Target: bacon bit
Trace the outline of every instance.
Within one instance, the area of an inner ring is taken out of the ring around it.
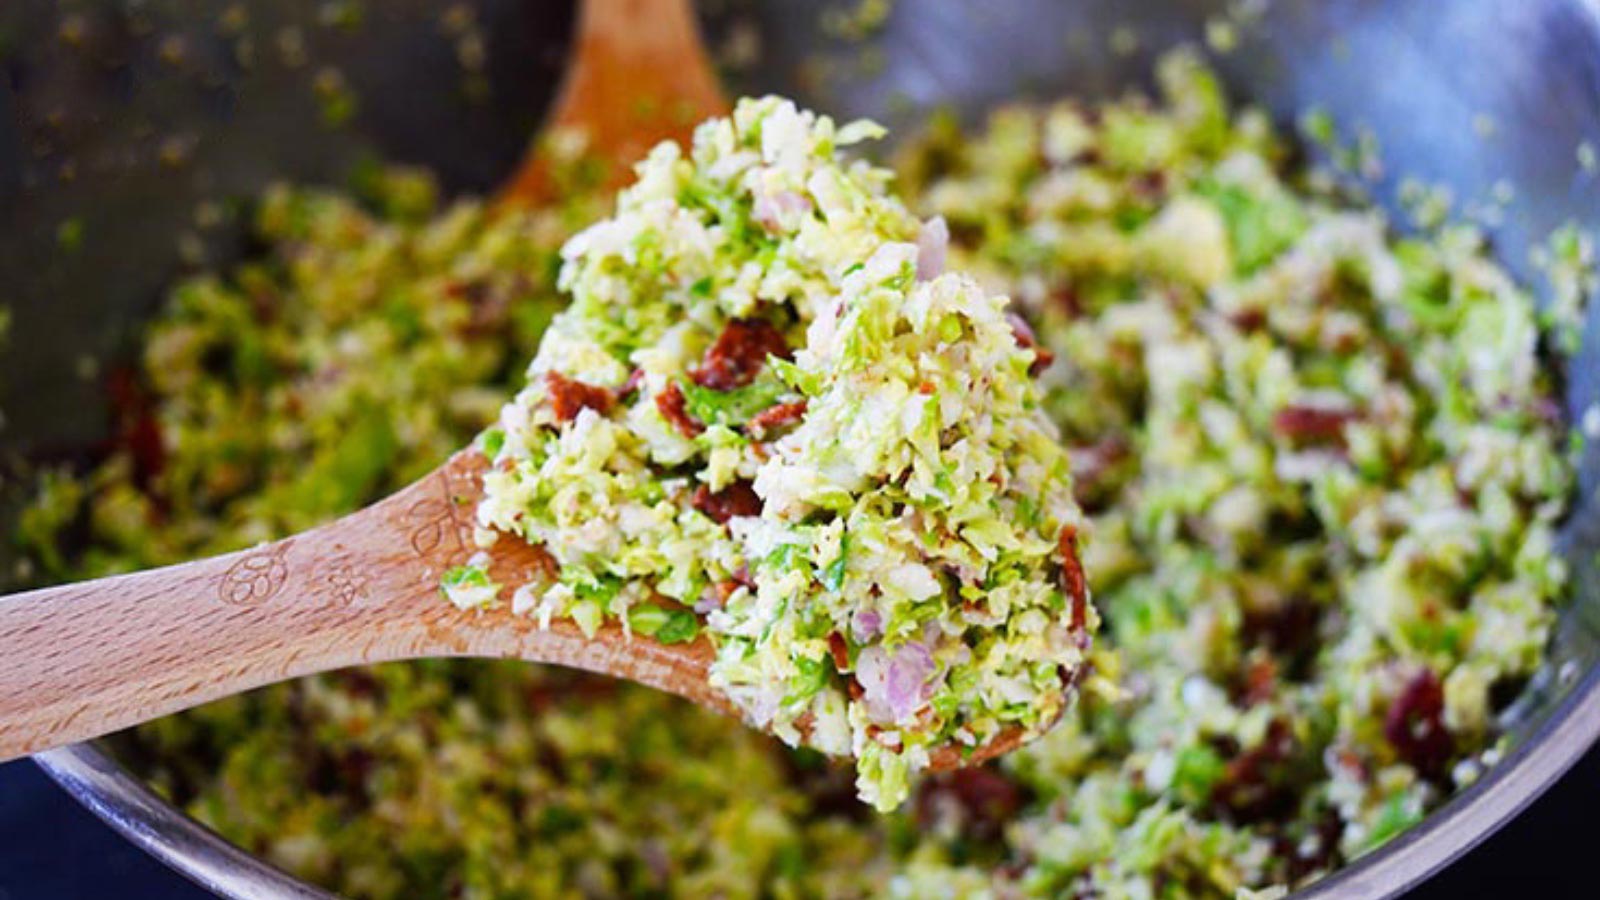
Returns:
[[[659,413],[682,434],[686,437],[693,438],[705,430],[705,426],[688,413],[686,407],[686,400],[677,382],[670,382],[665,390],[654,398]]]
[[[1261,330],[1267,323],[1267,316],[1264,310],[1257,309],[1247,309],[1239,312],[1230,317],[1231,323],[1242,332],[1251,333]]]
[[[719,492],[712,492],[707,485],[701,485],[696,489],[691,502],[694,508],[720,524],[724,524],[732,518],[756,516],[761,513],[763,506],[761,499],[754,491],[751,482],[747,480],[737,480]]]
[[[353,696],[361,698],[370,698],[379,696],[385,693],[382,683],[369,671],[365,669],[356,668],[343,670],[331,674],[344,689]]]
[[[376,758],[370,751],[357,747],[346,750],[331,750],[315,756],[307,768],[305,777],[309,786],[318,793],[331,794],[343,790],[353,790],[365,802],[370,799],[370,792],[366,781],[376,763]]]
[[[725,607],[729,599],[744,585],[736,579],[726,579],[716,583],[714,590],[716,598],[717,608]]]
[[[1294,802],[1294,794],[1284,783],[1280,770],[1293,758],[1297,743],[1287,721],[1275,717],[1269,724],[1265,735],[1259,744],[1241,753],[1236,748],[1218,747],[1225,758],[1231,756],[1222,777],[1214,787],[1211,798],[1213,803],[1231,812],[1237,822],[1244,824],[1272,817],[1281,812],[1283,807]]]
[[[1033,351],[1035,357],[1029,368],[1029,375],[1036,377],[1053,363],[1055,356],[1053,352],[1039,345],[1036,334],[1026,320],[1012,312],[1007,317],[1012,327],[1015,339],[1019,347]]]
[[[1055,355],[1052,351],[1039,347],[1034,348],[1035,358],[1029,369],[1030,376],[1036,377],[1044,371],[1054,362]]]
[[[1278,683],[1278,667],[1274,658],[1269,655],[1262,654],[1254,658],[1248,665],[1245,671],[1240,701],[1245,708],[1249,708],[1272,699]]]
[[[1081,297],[1071,284],[1062,284],[1055,287],[1048,295],[1048,302],[1071,318],[1075,319],[1081,317],[1084,311]]]
[[[828,641],[830,652],[837,671],[844,672],[849,669],[850,665],[847,642],[841,633],[836,631],[829,634]]]
[[[795,728],[800,734],[802,744],[808,744],[815,727],[815,714],[809,710],[807,710],[795,718],[793,723]]]
[[[1247,646],[1262,646],[1273,653],[1296,657],[1310,649],[1321,621],[1321,610],[1317,604],[1304,597],[1292,596],[1267,608],[1246,609],[1241,626],[1241,634]]]
[[[133,481],[142,489],[148,489],[166,467],[167,455],[162,433],[155,415],[154,402],[139,380],[135,369],[126,366],[116,368],[110,373],[107,387],[114,419],[114,435],[110,440],[110,449],[126,451],[133,462]]]
[[[799,422],[808,408],[806,399],[789,403],[777,404],[757,414],[746,423],[745,430],[748,435],[760,441],[766,441],[778,431]]]
[[[1005,826],[1013,820],[1027,800],[1022,788],[994,767],[986,765],[943,772],[925,778],[919,787],[914,807],[918,823],[924,829],[934,829],[942,822],[953,818],[962,835],[978,841],[988,841],[999,837]]]
[[[1385,717],[1384,734],[1399,756],[1425,777],[1435,779],[1443,776],[1455,748],[1454,738],[1443,721],[1445,701],[1442,685],[1432,669],[1424,668],[1407,684],[1392,702]]]
[[[1077,552],[1076,544],[1077,530],[1071,525],[1063,527],[1058,538],[1058,548],[1062,557],[1062,563],[1060,575],[1062,587],[1071,600],[1071,615],[1070,624],[1073,629],[1081,629],[1086,626],[1088,591],[1083,567]]]
[[[1344,828],[1343,821],[1335,809],[1327,808],[1322,813],[1310,834],[1297,839],[1285,834],[1280,834],[1273,839],[1273,857],[1288,861],[1288,882],[1295,883],[1315,872],[1324,872],[1336,867],[1339,860],[1338,847]]]
[[[1291,405],[1278,411],[1273,418],[1272,427],[1276,433],[1297,445],[1320,444],[1332,444],[1343,447],[1345,443],[1344,432],[1345,424],[1360,417],[1352,411],[1328,409],[1307,406]]]
[[[918,393],[924,396],[930,396],[934,394],[937,389],[935,384],[930,381],[922,381],[918,387]]]
[[[1347,746],[1333,750],[1333,757],[1336,765],[1345,769],[1354,777],[1364,782],[1370,778],[1370,772],[1368,767],[1360,754]]]
[[[781,332],[768,321],[756,319],[736,319],[729,322],[720,336],[707,351],[699,368],[690,372],[690,377],[697,385],[718,391],[730,391],[748,384],[754,380],[769,355],[788,360],[793,356]]]
[[[855,677],[850,677],[847,681],[847,693],[852,701],[860,701],[864,695],[864,688]],[[877,726],[872,726],[868,725],[867,732],[869,737],[875,737]]]
[[[1165,171],[1156,169],[1144,172],[1134,178],[1129,185],[1134,196],[1140,199],[1153,201],[1161,199],[1166,192],[1167,178]]]
[[[480,281],[451,280],[444,287],[443,292],[447,298],[464,303],[470,308],[468,320],[463,332],[469,336],[482,336],[491,334],[496,324],[503,318],[506,307],[505,298],[495,298],[499,302],[486,302],[490,297],[487,283]]]
[[[475,302],[481,299],[485,290],[486,286],[483,282],[452,279],[443,286],[443,291],[446,296],[451,299]]]
[[[590,408],[603,415],[611,408],[615,398],[609,389],[581,382],[552,371],[546,373],[545,378],[553,412],[559,422],[573,421],[584,408]]]
[[[1341,333],[1328,342],[1331,352],[1343,356],[1349,356],[1366,346],[1366,342],[1357,333]]]

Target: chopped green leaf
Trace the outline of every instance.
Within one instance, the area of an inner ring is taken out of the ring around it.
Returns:
[[[820,579],[824,587],[831,591],[838,591],[842,585],[847,568],[847,561],[849,546],[849,539],[846,535],[841,538],[840,548],[838,557],[825,568]]]
[[[707,424],[731,426],[741,425],[772,405],[787,391],[786,386],[774,376],[764,372],[748,385],[729,391],[718,391],[685,381],[683,386],[688,412],[696,419]]]
[[[698,618],[692,611],[685,609],[670,610],[666,621],[660,625],[653,635],[656,640],[664,644],[673,644],[691,641],[698,636],[700,625]]]

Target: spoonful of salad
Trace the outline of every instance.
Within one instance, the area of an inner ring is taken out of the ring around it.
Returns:
[[[1041,410],[1033,376],[1047,359],[1001,298],[943,267],[943,223],[919,221],[887,192],[888,174],[844,152],[881,131],[868,122],[840,126],[778,98],[759,98],[698,126],[690,152],[669,141],[649,152],[611,216],[575,236],[564,249],[560,284],[572,301],[548,328],[521,391],[477,442],[414,485],[369,508],[299,536],[210,560],[0,598],[0,759],[79,741],[265,683],[350,665],[423,656],[502,656],[584,668],[668,690],[829,754],[855,758],[861,797],[883,809],[899,804],[915,771],[963,766],[1007,751],[1050,728],[1070,700],[1096,622],[1076,550],[1079,524],[1065,453]]]

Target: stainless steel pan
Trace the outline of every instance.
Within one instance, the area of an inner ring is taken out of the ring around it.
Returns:
[[[1233,18],[1238,46],[1215,60],[1237,98],[1264,106],[1287,123],[1308,107],[1324,109],[1353,136],[1360,129],[1377,138],[1385,165],[1370,187],[1380,201],[1393,204],[1404,176],[1449,186],[1464,203],[1514,197],[1492,233],[1497,251],[1512,270],[1531,277],[1528,250],[1560,223],[1600,226],[1600,174],[1580,163],[1580,147],[1600,148],[1600,3],[1595,0],[1231,0],[1076,0],[898,0],[884,26],[862,40],[841,40],[823,27],[815,3],[725,1],[704,6],[706,32],[714,46],[735,50],[728,76],[732,90],[785,92],[841,116],[864,114],[911,128],[931,106],[952,105],[970,115],[1015,96],[1108,95],[1147,75],[1154,57],[1177,42],[1202,43],[1209,24]],[[80,353],[114,358],[181,261],[170,244],[197,197],[246,194],[274,175],[332,180],[364,153],[416,158],[441,168],[455,187],[483,190],[509,168],[548,95],[571,22],[567,5],[484,1],[472,5],[500,43],[489,106],[456,105],[435,91],[434,102],[359,114],[347,130],[316,132],[316,110],[272,101],[297,74],[221,73],[199,95],[146,66],[137,35],[111,41],[110,87],[85,77],[64,54],[27,43],[60,23],[52,3],[26,2],[0,11],[0,34],[24,35],[3,55],[14,90],[0,96],[0,279],[17,310],[13,350],[0,358],[0,405],[12,420],[0,443],[8,452],[60,453],[93,441],[101,402],[72,371]],[[1510,753],[1486,777],[1405,835],[1296,896],[1304,899],[1395,897],[1461,855],[1517,814],[1586,751],[1600,734],[1600,504],[1595,501],[1600,447],[1592,444],[1581,471],[1580,503],[1563,536],[1578,585],[1545,669],[1518,703]],[[95,746],[78,746],[37,758],[63,787],[134,842],[219,894],[236,898],[327,897],[217,837],[165,803]],[[432,15],[426,2],[382,3],[378,33],[326,38],[363,82],[362,94],[451,76],[452,64],[422,32]],[[175,175],[135,160],[116,172],[81,167],[75,182],[51,177],[51,142],[76,142],[81,161],[128,138],[131,118],[154,110],[178,133],[199,133],[190,170]],[[1583,348],[1571,368],[1567,400],[1570,421],[1600,397],[1600,316],[1591,315]],[[54,136],[40,119],[74,89],[103,114]],[[311,20],[309,4],[247,3],[268,18]],[[225,229],[198,248],[215,261],[237,251]],[[212,4],[171,2],[167,23],[180,28],[183,6],[212,9]],[[62,248],[75,216],[83,223],[81,247]]]

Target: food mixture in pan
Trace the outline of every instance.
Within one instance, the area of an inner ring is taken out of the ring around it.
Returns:
[[[1009,294],[1040,351],[1043,407],[1064,436],[1085,521],[1082,557],[1103,622],[1088,660],[1114,691],[1086,691],[1050,734],[993,764],[914,780],[909,803],[885,816],[856,801],[851,772],[672,697],[578,673],[502,662],[439,660],[341,672],[262,690],[146,726],[116,742],[124,760],[225,836],[310,880],[356,897],[1225,897],[1305,882],[1395,837],[1495,761],[1501,711],[1536,667],[1568,584],[1553,538],[1573,483],[1550,351],[1574,325],[1568,303],[1544,316],[1466,227],[1398,238],[1379,213],[1336,197],[1306,173],[1261,113],[1228,110],[1212,76],[1182,56],[1161,68],[1161,99],[1003,109],[973,133],[939,124],[899,158],[896,188],[919,218],[944,217],[951,270],[976,273],[987,295]],[[555,283],[564,239],[609,211],[576,160],[568,197],[546,209],[493,217],[474,203],[438,208],[424,176],[396,172],[358,197],[280,188],[259,204],[260,260],[182,284],[151,331],[141,372],[124,380],[117,449],[91,473],[49,475],[21,530],[41,579],[92,575],[181,560],[286,534],[395,490],[495,421],[562,298]],[[804,391],[798,326],[765,308],[795,358],[762,366],[741,390]],[[737,437],[748,407],[684,390],[686,418]],[[707,340],[744,311],[720,308],[668,372],[699,372]],[[756,479],[744,456],[708,443],[695,470]]]
[[[769,97],[740,102],[731,116],[702,123],[687,156],[671,141],[649,153],[613,214],[567,242],[559,284],[573,299],[547,328],[524,387],[480,441],[492,461],[478,513],[480,546],[519,538],[541,548],[546,571],[531,583],[504,587],[514,611],[540,619],[573,618],[591,638],[605,619],[668,644],[707,634],[717,649],[709,676],[754,725],[832,755],[856,758],[863,798],[886,812],[905,800],[909,780],[938,751],[969,754],[1010,734],[1033,738],[1060,719],[1083,662],[1093,621],[1076,542],[1084,524],[1073,498],[1067,454],[1033,379],[1049,359],[1006,303],[964,276],[942,272],[947,237],[942,222],[922,223],[883,191],[889,172],[843,159],[839,149],[877,131],[867,122],[843,127]],[[484,562],[447,573],[446,593],[462,607],[497,602]]]

